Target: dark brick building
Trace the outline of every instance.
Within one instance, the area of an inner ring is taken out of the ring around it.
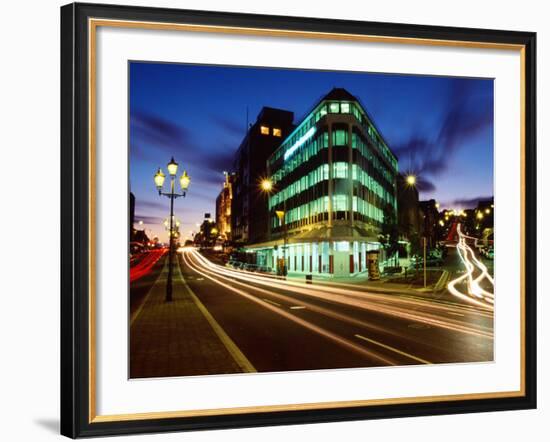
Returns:
[[[267,240],[267,227],[268,219],[266,197],[260,190],[261,179],[267,177],[266,163],[269,156],[274,152],[293,129],[293,113],[289,111],[264,107],[257,116],[256,122],[250,125],[249,129],[236,153],[233,168],[235,175],[232,187],[233,195],[231,213],[231,231],[232,241],[237,245],[243,245]]]

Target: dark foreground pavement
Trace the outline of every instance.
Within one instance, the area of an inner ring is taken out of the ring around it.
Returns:
[[[479,362],[493,361],[493,312],[469,306],[393,291],[389,294],[373,293],[368,288],[338,284],[307,285],[294,282],[268,279],[212,265],[194,252],[178,254],[178,264],[174,268],[174,302],[164,302],[167,270],[167,264],[130,320],[130,377],[135,378],[301,370],[412,365],[436,363]]]
[[[130,378],[202,375],[246,372],[255,371],[253,367],[201,304],[184,281],[178,264],[174,262],[173,302],[165,303],[166,278],[169,269],[166,259],[162,271],[138,307],[134,306],[134,310],[130,320]]]

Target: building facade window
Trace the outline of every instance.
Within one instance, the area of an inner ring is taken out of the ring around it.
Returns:
[[[337,129],[332,131],[333,139],[333,145],[336,146],[346,146],[348,143],[348,131],[343,129]]]
[[[273,131],[273,136],[278,137],[282,137],[282,130],[279,128],[275,128],[274,126]]]
[[[344,162],[335,162],[337,163],[333,163],[333,174],[334,178],[348,178],[348,163]]]
[[[333,210],[336,211],[346,211],[348,210],[348,206],[347,204],[348,200],[348,196],[346,195],[334,195],[333,198]]]
[[[262,135],[269,135],[270,131],[270,128],[267,126],[261,125],[260,127],[260,131]]]

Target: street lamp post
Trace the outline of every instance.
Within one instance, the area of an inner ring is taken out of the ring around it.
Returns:
[[[167,196],[170,200],[170,211],[169,250],[169,254],[168,273],[165,302],[171,302],[173,298],[172,293],[172,282],[174,242],[174,200],[180,197],[185,197],[190,182],[190,178],[185,170],[180,178],[180,185],[182,192],[180,193],[175,191],[175,179],[177,174],[178,166],[173,157],[166,167],[170,176],[170,192],[164,192],[162,191],[165,179],[165,175],[160,167],[154,177],[154,181],[160,196]]]
[[[269,197],[273,188],[273,183],[269,178],[268,180],[267,178],[262,180],[260,184],[260,188],[264,193],[266,197],[266,204],[268,208],[267,225],[267,240],[270,241],[271,239],[271,211],[269,207]]]
[[[287,254],[288,232],[286,220],[286,199],[284,199],[283,204],[283,211],[276,211],[276,214],[283,226],[283,261],[284,263],[282,273],[286,278],[287,272]]]
[[[288,238],[288,233],[287,226],[285,218],[286,212],[286,197],[283,200],[283,210],[275,212],[277,216],[283,227],[283,235],[284,233],[283,242],[283,267],[282,271],[284,277],[287,273],[286,253]],[[273,190],[273,181],[269,179],[265,179],[261,181],[260,187],[262,191],[269,195]],[[269,212],[268,215],[268,228],[270,227],[269,220]]]

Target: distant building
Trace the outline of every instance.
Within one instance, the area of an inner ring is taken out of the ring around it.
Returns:
[[[202,247],[211,247],[215,244],[218,237],[218,230],[215,223],[214,219],[212,219],[210,213],[205,213],[203,222],[200,226],[199,232],[195,233],[193,240],[196,245]]]
[[[280,145],[268,159],[268,172],[273,182],[273,190],[269,200],[269,218],[270,240],[247,247],[257,255],[257,263],[276,267],[286,255],[286,268],[291,272],[323,273],[337,275],[355,274],[367,270],[367,252],[381,249],[379,238],[387,210],[393,211],[394,220],[397,212],[396,181],[399,163],[359,100],[344,89],[335,88],[322,98],[291,133],[282,139]],[[283,246],[286,236],[288,246],[286,254]]]
[[[131,241],[133,238],[134,233],[135,211],[135,195],[131,192],[130,191],[129,198],[129,237]]]
[[[439,222],[440,217],[437,202],[433,199],[418,202],[423,216],[423,236],[426,237],[428,247],[431,248],[435,247],[438,240],[440,239],[439,236],[440,229]]]
[[[485,244],[492,243],[494,231],[494,198],[490,198],[485,200],[480,200],[475,210],[475,228],[477,235],[479,235]]]
[[[255,123],[250,126],[236,153],[233,168],[235,175],[232,187],[231,230],[232,241],[237,245],[242,245],[267,240],[267,211],[266,198],[259,188],[261,179],[267,177],[266,162],[268,158],[288,135],[293,128],[293,113],[285,110],[264,107],[258,115]]]
[[[131,258],[136,255],[138,255],[148,249],[150,245],[150,240],[146,234],[144,230],[133,230],[132,239],[129,245],[129,250]]]
[[[224,172],[225,178],[222,189],[216,200],[216,223],[220,236],[226,241],[231,241],[231,207],[233,195],[232,189],[236,174]]]
[[[424,221],[423,214],[420,209],[419,200],[419,193],[416,186],[408,184],[404,175],[398,173],[397,178],[397,200],[398,226],[400,237],[406,240],[410,240],[413,235],[421,236],[424,229],[423,227]]]

